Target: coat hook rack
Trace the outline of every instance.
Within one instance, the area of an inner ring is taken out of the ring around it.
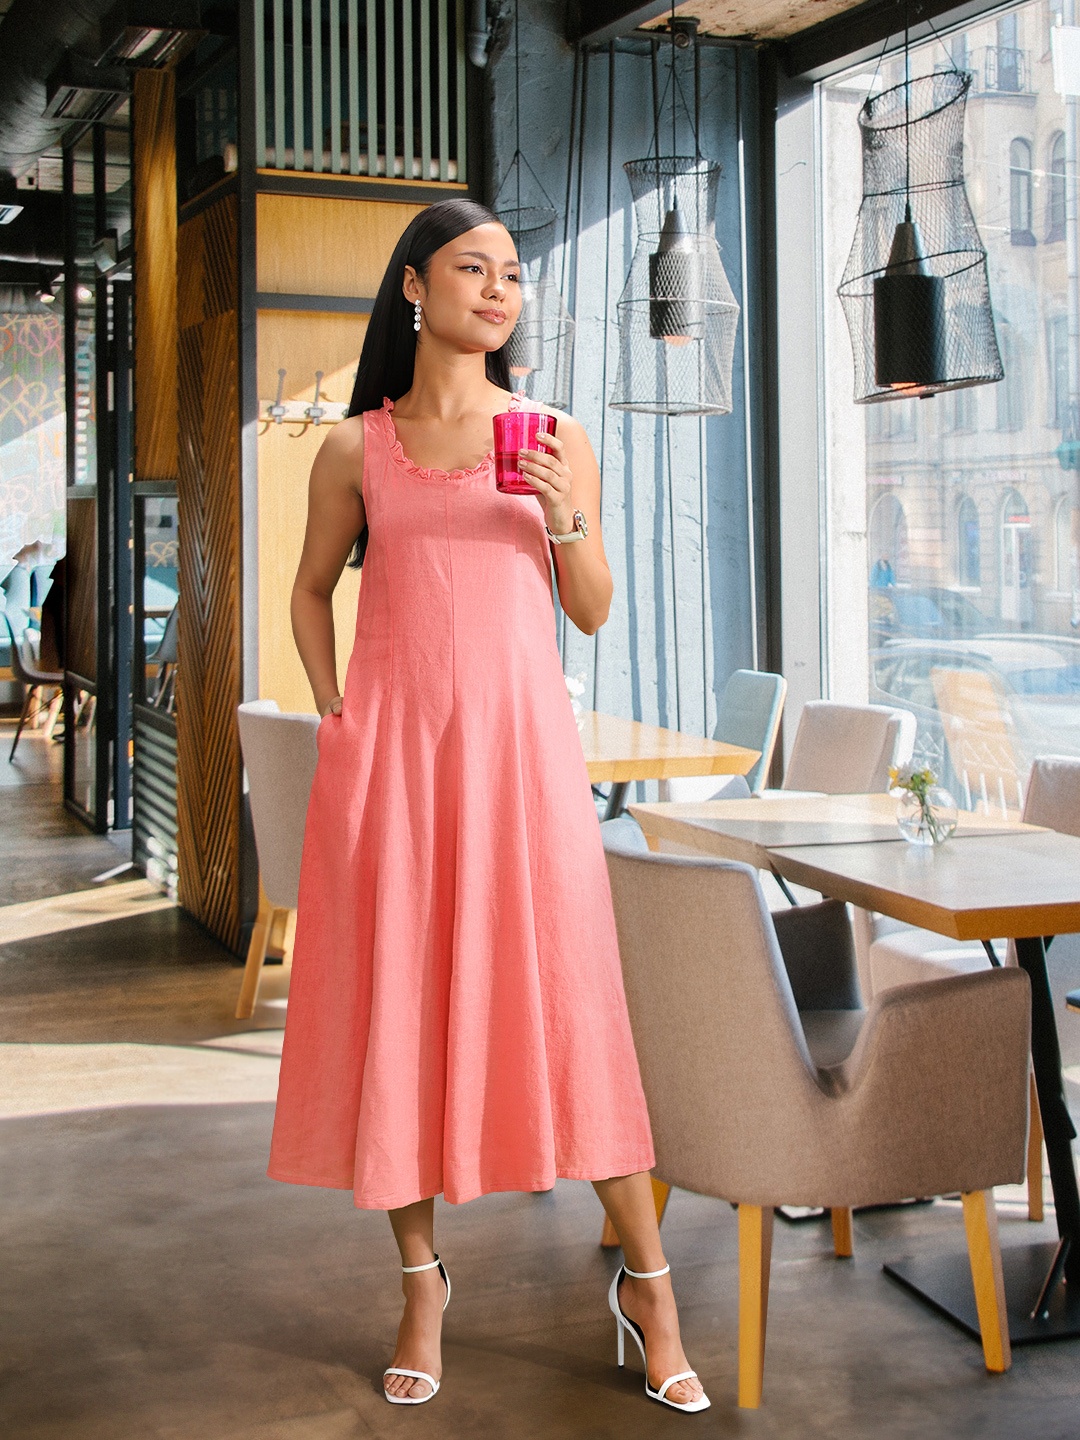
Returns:
[[[264,434],[268,430],[271,423],[281,425],[286,415],[286,408],[283,402],[283,394],[286,372],[285,368],[280,368],[278,372],[278,385],[275,401],[268,407],[266,416],[259,433]]]
[[[320,390],[324,372],[316,371],[316,384],[313,402],[306,412],[311,424],[319,425],[326,412],[325,407],[319,405]]]

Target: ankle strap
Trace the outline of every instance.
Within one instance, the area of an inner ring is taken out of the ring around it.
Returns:
[[[439,1267],[441,1263],[440,1258],[437,1254],[433,1261],[425,1264],[414,1266],[402,1266],[402,1273],[415,1273],[428,1270]]]
[[[623,1267],[624,1272],[629,1276],[636,1279],[643,1279],[658,1278],[670,1272],[670,1265],[666,1264],[662,1269],[651,1272],[635,1272],[624,1264]]]

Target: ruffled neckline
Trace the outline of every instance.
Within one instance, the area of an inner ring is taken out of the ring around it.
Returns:
[[[392,414],[394,402],[385,396],[380,414],[383,418],[387,441],[391,456],[401,468],[419,478],[425,479],[442,478],[468,478],[479,474],[494,463],[494,449],[489,450],[477,466],[465,469],[443,470],[436,467],[421,466],[412,461],[405,453],[398,437]]]
[[[398,437],[392,414],[394,401],[385,396],[381,410],[388,446],[392,457],[403,469],[419,478],[427,479],[436,478],[469,478],[480,474],[494,464],[494,449],[489,449],[481,461],[475,467],[445,470],[434,467],[421,466],[412,461],[405,453]],[[515,392],[513,399],[517,401],[519,408],[524,400],[524,392]]]

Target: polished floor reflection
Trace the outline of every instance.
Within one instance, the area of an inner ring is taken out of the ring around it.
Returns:
[[[617,1261],[599,1250],[600,1209],[588,1185],[564,1182],[545,1195],[494,1195],[460,1208],[439,1204],[440,1247],[453,1276],[442,1390],[430,1406],[399,1411],[382,1401],[378,1378],[389,1357],[400,1306],[395,1254],[383,1215],[353,1210],[347,1194],[278,1185],[264,1177],[284,1001],[284,972],[270,966],[254,1020],[231,1019],[241,970],[196,924],[171,906],[18,937],[0,946],[0,1172],[4,1177],[0,1434],[15,1440],[356,1440],[410,1434],[635,1440],[693,1432],[778,1440],[865,1440],[874,1437],[1074,1438],[1080,1409],[1080,1341],[1016,1350],[1009,1375],[987,1378],[978,1345],[938,1319],[882,1275],[883,1259],[963,1246],[960,1207],[950,1203],[856,1215],[854,1261],[835,1261],[827,1221],[777,1226],[763,1408],[753,1415],[735,1409],[736,1221],[729,1206],[676,1191],[663,1224],[691,1357],[715,1402],[692,1421],[645,1401],[637,1368],[619,1373],[604,1289]],[[23,771],[0,776],[0,924],[7,906],[85,891],[119,852],[57,811],[54,760],[34,736],[18,752]],[[1052,1223],[1028,1225],[1020,1192],[999,1192],[1003,1245],[1053,1234]],[[1051,951],[1057,989],[1080,985],[1080,943],[1069,939]],[[1058,1011],[1070,1074],[1080,1082],[1080,1021]],[[93,889],[101,899],[131,881],[130,874]],[[1074,1113],[1080,1114],[1080,1085],[1070,1084]]]

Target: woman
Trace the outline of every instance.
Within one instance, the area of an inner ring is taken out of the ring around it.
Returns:
[[[483,206],[456,198],[423,210],[403,232],[379,289],[362,352],[349,416],[329,433],[312,468],[306,536],[291,603],[294,634],[320,714],[317,767],[306,827],[291,989],[269,1174],[279,1180],[352,1189],[357,1207],[387,1209],[402,1259],[405,1309],[383,1391],[392,1403],[427,1402],[439,1387],[441,1322],[450,1282],[433,1246],[433,1195],[458,1203],[495,1190],[549,1190],[557,1177],[591,1179],[622,1241],[626,1259],[609,1292],[621,1349],[626,1328],[647,1355],[647,1393],[678,1409],[704,1409],[709,1403],[686,1360],[651,1196],[652,1141],[625,1005],[600,831],[555,637],[550,555],[565,613],[588,635],[606,620],[613,588],[600,537],[600,474],[583,428],[557,411],[558,435],[520,459],[536,497],[497,492],[491,448],[493,416],[512,405],[505,345],[523,304],[515,249],[508,233]],[[338,692],[331,596],[350,551],[363,568],[355,641],[342,697]]]

